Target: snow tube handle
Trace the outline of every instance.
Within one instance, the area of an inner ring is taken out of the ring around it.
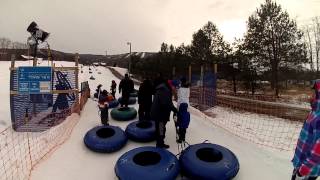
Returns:
[[[175,165],[177,163],[174,162],[171,164],[170,165],[166,170],[167,172],[171,170]]]

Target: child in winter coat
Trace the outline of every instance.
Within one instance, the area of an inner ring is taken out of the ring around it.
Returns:
[[[292,180],[316,180],[319,175],[320,177],[320,80],[316,80],[313,86],[315,93],[313,98],[311,101],[311,106],[312,110],[309,114],[307,119],[304,123],[298,140],[294,156],[292,161],[293,163],[294,169],[292,177]]]
[[[188,104],[186,103],[181,103],[179,107],[179,109],[178,113],[177,120],[176,124],[178,128],[179,139],[176,141],[179,143],[181,143],[185,141],[186,131],[187,127],[188,128],[190,121],[190,113],[188,111]]]
[[[101,119],[101,123],[104,125],[109,125],[108,120],[108,105],[109,107],[108,100],[108,92],[105,90],[104,90],[99,97],[98,104],[101,114],[100,113]]]

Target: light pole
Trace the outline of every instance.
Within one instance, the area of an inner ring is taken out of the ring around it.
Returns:
[[[237,62],[233,62],[232,65],[233,79],[233,86],[234,94],[236,95],[237,90],[236,87],[236,72],[238,69],[238,63]]]
[[[129,50],[130,55],[129,53],[130,56],[129,63],[128,71],[129,75],[130,78],[131,66],[131,42],[127,42],[127,46],[128,44],[130,49]]]

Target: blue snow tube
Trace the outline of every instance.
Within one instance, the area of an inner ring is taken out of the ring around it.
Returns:
[[[118,106],[119,105],[119,101],[116,99],[110,102],[109,103],[109,108],[114,108]]]
[[[237,158],[233,152],[226,148],[222,146],[214,144],[208,143],[200,143],[202,144],[197,144],[189,146],[188,148],[183,151],[179,159],[182,171],[184,175],[191,179],[214,180],[227,180],[231,179],[236,176],[239,170],[239,163]]]
[[[115,126],[97,126],[87,132],[84,138],[84,142],[87,147],[93,151],[98,152],[104,153],[108,153],[116,151],[122,148],[127,142],[127,138],[124,131],[120,128]]]
[[[156,135],[155,130],[156,132],[155,126],[155,122],[153,121],[136,121],[131,123],[127,126],[127,127],[125,131],[126,134],[129,139],[134,141],[141,142],[147,142],[154,141],[156,137]]]
[[[180,168],[179,166],[179,162],[175,155],[165,149],[153,147],[140,147],[129,151],[122,155],[118,160],[115,166],[115,172],[118,178],[122,180],[133,180],[137,179],[150,180],[169,180],[176,179],[179,173]]]
[[[115,108],[110,112],[111,116],[114,120],[123,121],[128,121],[136,118],[137,114],[137,110],[136,112],[135,108],[131,107],[121,107],[119,108]]]
[[[129,97],[129,101],[128,104],[130,105],[134,105],[136,102],[136,98],[134,97]],[[121,97],[119,98],[118,99],[118,100],[121,104],[122,100],[122,97]]]

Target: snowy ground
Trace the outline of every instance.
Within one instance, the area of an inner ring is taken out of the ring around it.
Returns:
[[[220,106],[209,109],[204,112],[212,117],[206,117],[210,122],[242,138],[263,146],[282,150],[293,150],[296,144],[298,136],[302,126],[302,123],[298,121],[292,121],[284,119],[266,115],[258,114],[247,112],[243,112],[235,111],[229,108],[219,107]]]
[[[83,142],[83,138],[86,132],[92,128],[100,124],[98,113],[97,105],[95,101],[89,100],[81,114],[80,120],[73,132],[70,139],[55,152],[45,161],[36,166],[32,174],[31,179],[36,180],[57,180],[55,179],[63,180],[76,179],[80,180],[91,179],[117,179],[114,172],[114,166],[117,160],[123,153],[136,147],[147,145],[155,145],[155,142],[142,144],[129,141],[127,145],[119,151],[111,154],[103,154],[95,153],[87,149]],[[290,179],[292,168],[290,161],[293,152],[270,151],[259,147],[257,145],[237,137],[226,131],[212,124],[211,119],[206,116],[202,113],[195,109],[190,108],[192,121],[187,132],[187,141],[191,144],[200,143],[206,140],[226,147],[233,151],[238,157],[240,164],[240,169],[239,173],[235,179],[240,180],[277,180]],[[117,84],[119,83],[109,70],[103,67],[95,67],[92,74],[97,80],[89,80],[92,93],[98,84],[102,84],[105,89],[109,90],[111,84],[111,80],[116,80]],[[177,155],[178,151],[175,141],[175,132],[172,119],[167,126],[167,132],[166,143],[170,145],[170,151]],[[129,122],[120,122],[112,120],[110,116],[110,124],[119,126],[124,130]],[[88,73],[88,67],[84,67],[80,79],[87,79],[92,75]],[[231,113],[220,108],[219,113],[226,115]],[[139,107],[134,105],[136,109]],[[236,115],[241,117],[241,114]]]
[[[287,152],[273,151],[260,147],[255,144],[241,138],[237,137],[221,128],[223,126],[230,127],[231,131],[235,128],[240,128],[244,132],[253,130],[257,132],[257,137],[250,138],[261,140],[258,133],[260,129],[255,126],[255,122],[259,121],[263,125],[272,125],[274,128],[278,122],[284,127],[290,127],[290,123],[279,119],[270,119],[253,114],[232,112],[230,110],[218,107],[210,111],[218,116],[215,118],[210,118],[192,107],[190,110],[192,120],[187,133],[187,141],[191,144],[199,143],[208,140],[213,143],[222,145],[233,151],[238,157],[240,164],[240,169],[239,173],[235,179],[240,180],[253,180],[257,179],[262,180],[275,180],[290,179],[292,168],[290,160],[294,152]],[[130,141],[124,148],[117,152],[110,154],[103,154],[95,153],[87,149],[83,143],[83,138],[86,132],[93,127],[100,124],[97,105],[95,101],[89,100],[81,114],[80,121],[76,126],[69,140],[44,161],[37,165],[32,173],[31,179],[37,180],[50,179],[55,180],[84,179],[116,179],[114,171],[114,165],[117,159],[125,152],[133,148],[145,145],[155,145],[155,143],[149,143],[143,144]],[[9,99],[9,72],[10,62],[0,62],[0,81],[3,85],[0,89],[0,96],[3,97],[1,102],[0,111],[1,115],[0,120],[0,131],[11,125]],[[106,67],[91,67],[92,74],[89,73],[89,67],[82,67],[83,73],[79,74],[80,81],[88,80],[93,94],[97,85],[102,84],[102,89],[110,90],[111,80],[115,80],[119,85],[119,81]],[[171,146],[169,150],[175,154],[179,152],[175,141],[175,132],[172,119],[167,126],[167,134],[166,143]],[[124,129],[129,122],[119,122],[115,121],[110,118],[110,124],[119,126]],[[56,66],[74,66],[73,62],[56,62]],[[31,61],[16,62],[17,65],[32,65]],[[126,73],[126,69],[117,68],[118,71],[122,71],[122,74]],[[89,80],[90,75],[95,76],[96,80]],[[47,61],[42,61],[40,65],[48,65]],[[233,121],[223,121],[230,118]]]

